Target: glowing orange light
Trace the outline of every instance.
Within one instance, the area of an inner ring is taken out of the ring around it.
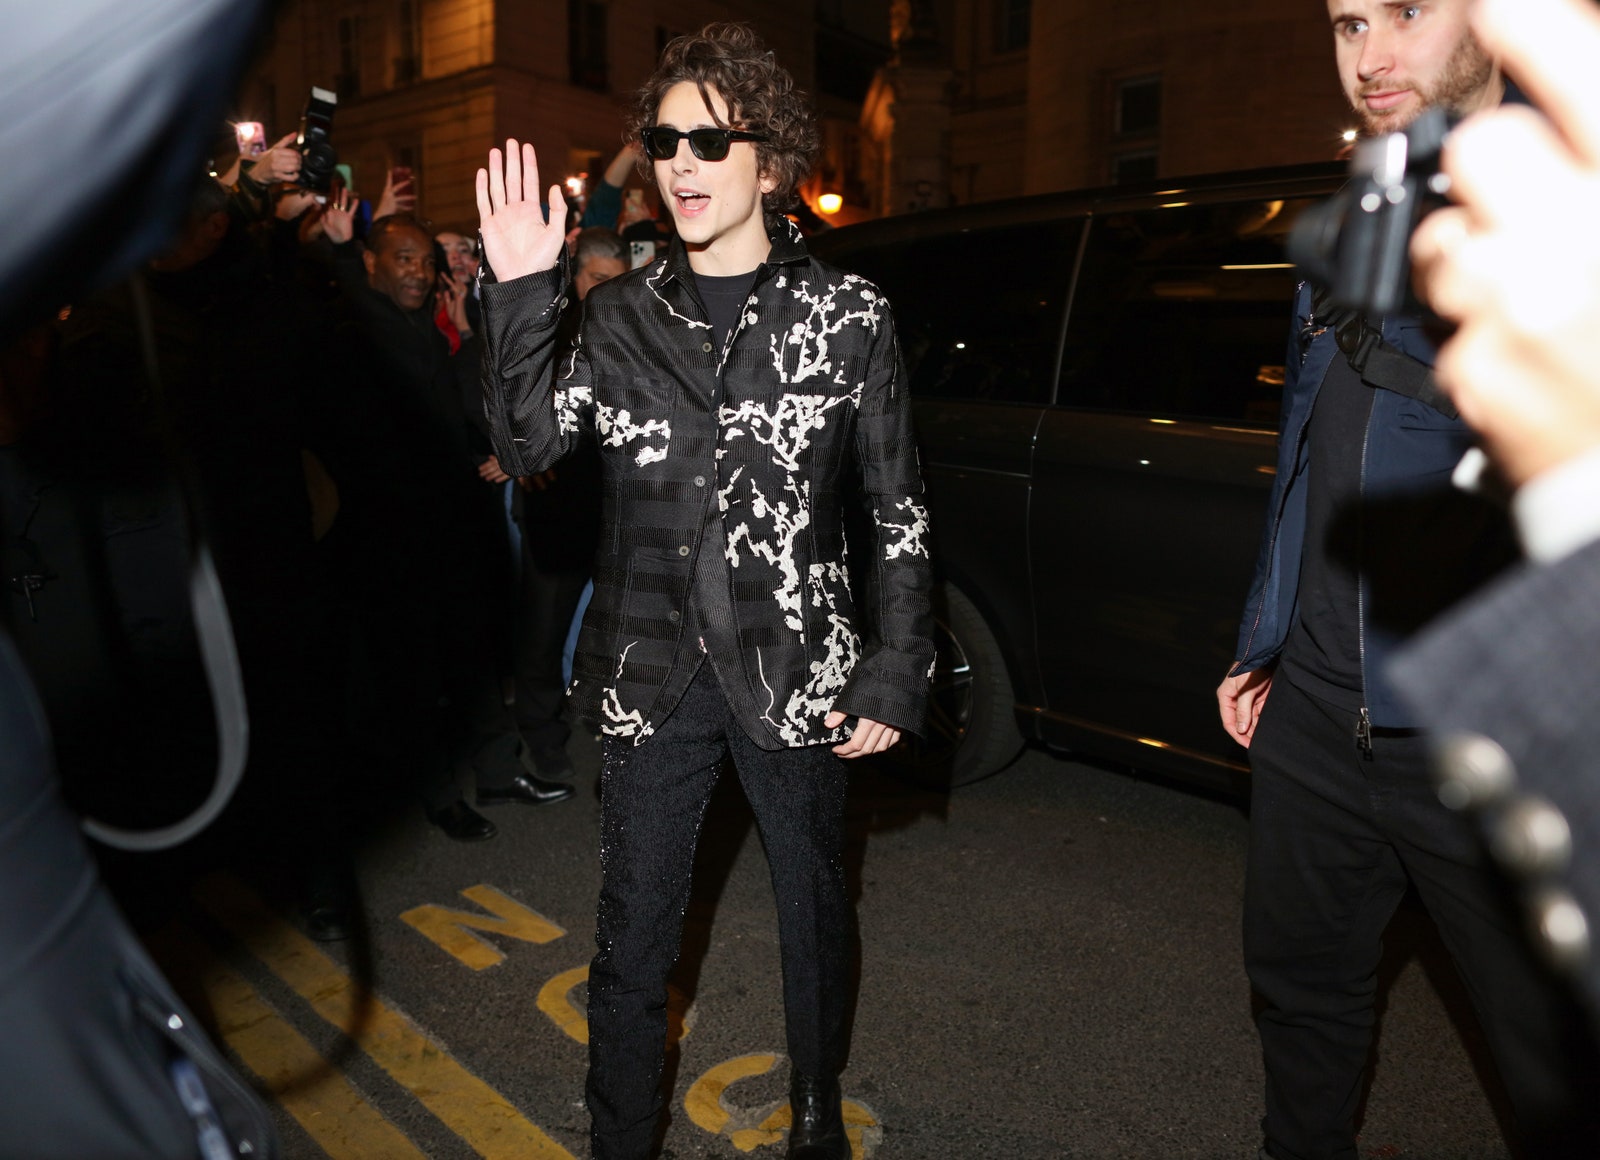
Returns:
[[[819,212],[828,215],[837,214],[843,206],[842,196],[836,193],[824,193],[818,197],[817,206]]]

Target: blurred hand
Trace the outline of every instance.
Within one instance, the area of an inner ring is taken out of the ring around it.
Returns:
[[[1217,699],[1223,727],[1233,739],[1246,748],[1250,747],[1259,718],[1269,695],[1275,669],[1270,665],[1255,670],[1226,677],[1217,688]]]
[[[1459,205],[1428,216],[1412,241],[1419,293],[1439,314],[1460,326],[1441,350],[1436,373],[1465,420],[1481,433],[1485,448],[1514,487],[1600,444],[1600,114],[1600,91],[1591,78],[1600,50],[1600,13],[1583,0],[1483,0],[1473,12],[1473,26],[1486,51],[1495,54],[1549,117],[1510,105],[1473,116],[1450,136],[1442,162]]]
[[[839,757],[849,759],[883,752],[899,742],[902,731],[891,726],[859,716],[856,726],[846,741],[833,747],[832,751]],[[835,709],[826,716],[824,724],[827,729],[835,729],[847,720],[847,714]]]
[[[282,182],[292,182],[298,178],[303,157],[294,146],[297,133],[292,132],[277,141],[273,146],[257,156],[249,175],[252,180],[264,185]]]
[[[325,234],[324,210],[322,206],[313,204],[312,208],[299,218],[298,227],[298,240],[301,245],[308,244]]]
[[[323,229],[330,241],[337,245],[351,241],[354,237],[354,218],[361,201],[347,189],[340,189],[324,208],[321,218]]]
[[[519,486],[525,491],[543,491],[554,485],[556,481],[556,471],[552,468],[535,475],[518,477],[517,481]]]
[[[641,200],[635,200],[631,198],[625,200],[616,228],[619,232],[627,227],[640,221],[653,220],[654,216],[647,205]]]
[[[491,454],[487,459],[480,463],[477,470],[480,478],[489,483],[497,484],[505,482],[512,477],[502,471],[497,456]]]
[[[465,305],[470,289],[469,282],[455,279],[446,273],[438,278],[438,291],[439,301],[445,308],[451,322],[462,337],[468,337],[471,332],[467,317]],[[501,475],[502,480],[509,477]]]
[[[275,215],[279,220],[290,221],[299,218],[301,214],[311,210],[320,210],[315,195],[307,191],[296,188],[284,191],[278,198],[275,207]]]
[[[476,191],[484,253],[497,279],[503,282],[556,267],[565,243],[567,207],[560,185],[551,185],[548,195],[549,215],[548,222],[538,199],[538,168],[533,146],[508,139],[504,156],[499,149],[491,149],[488,169],[477,170]]]
[[[396,213],[409,213],[413,211],[417,200],[410,170],[402,167],[392,167],[387,174],[384,189],[374,213],[374,220]]]

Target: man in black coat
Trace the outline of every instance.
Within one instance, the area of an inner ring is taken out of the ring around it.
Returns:
[[[498,692],[485,577],[493,573],[501,526],[497,491],[485,485],[476,468],[475,433],[460,405],[461,366],[454,360],[430,310],[436,281],[432,238],[409,215],[392,215],[373,222],[362,257],[367,286],[348,286],[333,349],[340,438],[328,465],[340,492],[340,514],[330,535],[363,663],[358,687],[371,687],[373,749],[409,774],[421,792],[429,818],[449,836],[461,841],[491,838],[496,828],[462,799],[458,783],[468,775],[475,782],[477,804],[558,802],[572,796],[571,786],[540,781],[520,768],[515,728]],[[326,217],[328,234],[337,247],[354,247],[347,193]]]
[[[589,990],[591,1143],[600,1160],[632,1160],[648,1155],[661,1107],[667,976],[676,958],[698,828],[723,760],[731,753],[766,848],[778,903],[793,1114],[788,1154],[795,1160],[842,1160],[850,1154],[839,1102],[852,926],[841,858],[847,759],[881,751],[922,725],[932,661],[928,532],[905,379],[887,303],[871,284],[815,261],[784,214],[818,147],[814,118],[788,76],[747,26],[718,24],[669,44],[635,111],[634,126],[678,231],[667,258],[607,282],[590,293],[576,346],[565,356],[556,349],[557,320],[567,303],[564,202],[552,187],[545,221],[532,147],[511,142],[478,177],[486,340],[484,389],[497,455],[510,474],[537,474],[590,431],[600,442],[603,518],[593,597],[579,642],[570,696],[603,730],[601,897]],[[857,471],[876,533],[865,557],[867,616],[858,622],[843,549],[847,479]]]

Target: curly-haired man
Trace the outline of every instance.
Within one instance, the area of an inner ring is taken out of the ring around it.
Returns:
[[[888,305],[871,284],[814,261],[785,215],[818,147],[814,117],[790,78],[747,26],[718,24],[672,42],[640,94],[632,125],[677,232],[665,258],[593,289],[573,352],[557,360],[554,333],[566,295],[564,200],[552,187],[545,220],[533,148],[510,141],[477,176],[485,270],[485,406],[505,471],[538,473],[590,429],[601,447],[604,526],[569,696],[603,731],[601,891],[589,992],[591,1137],[595,1158],[648,1156],[661,1111],[668,975],[677,955],[698,831],[722,762],[730,754],[762,835],[777,898],[793,1113],[788,1155],[796,1160],[842,1160],[850,1155],[839,1099],[852,927],[842,865],[845,760],[883,751],[922,725],[932,663],[928,531],[905,380]],[[850,479],[859,478],[875,527],[860,622],[845,562],[844,515]]]

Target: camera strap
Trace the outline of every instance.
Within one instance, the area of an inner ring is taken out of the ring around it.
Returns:
[[[193,470],[174,430],[156,358],[156,344],[147,290],[141,274],[135,273],[129,283],[146,376],[156,408],[158,428],[182,498],[190,548],[189,598],[216,723],[218,756],[215,779],[208,797],[186,818],[161,828],[137,831],[118,828],[94,818],[84,818],[82,828],[89,836],[107,845],[132,852],[168,849],[194,837],[219,816],[241,783],[248,752],[249,720],[238,657],[221,585],[200,523],[198,489]]]
[[[1439,388],[1432,367],[1384,340],[1381,331],[1368,323],[1365,313],[1358,310],[1334,307],[1324,289],[1316,288],[1313,294],[1313,315],[1326,320],[1349,364],[1367,386],[1391,391],[1419,401],[1452,419],[1459,419],[1459,413],[1447,395]]]

